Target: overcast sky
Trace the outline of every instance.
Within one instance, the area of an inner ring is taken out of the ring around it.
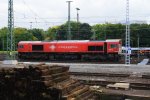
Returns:
[[[15,23],[15,27],[23,27],[30,28],[32,21],[32,27],[35,28],[41,28],[46,29],[49,27],[57,25],[61,25],[63,23],[67,21],[68,11],[68,5],[65,0],[14,0],[14,11]],[[94,24],[108,22],[123,22],[125,21],[126,9],[126,0],[72,0],[71,7],[71,20],[77,21],[76,20],[76,14],[77,12],[75,8],[80,8],[79,14],[80,18],[80,22],[86,22],[92,25]],[[150,22],[150,0],[130,0],[130,19],[133,20],[147,21]],[[7,26],[8,0],[0,0],[0,28],[6,26]]]

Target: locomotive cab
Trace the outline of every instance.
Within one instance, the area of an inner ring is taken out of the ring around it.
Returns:
[[[118,54],[120,54],[122,50],[121,51],[122,47],[121,49],[122,45],[122,43],[121,39],[109,39],[111,40],[106,40],[107,48],[107,53]]]
[[[118,61],[120,57],[119,53],[120,54],[122,50],[122,43],[121,39],[109,39],[111,40],[106,40],[106,42],[107,46],[106,44],[107,50],[106,49],[107,53],[107,55],[110,57],[107,57],[113,60]]]

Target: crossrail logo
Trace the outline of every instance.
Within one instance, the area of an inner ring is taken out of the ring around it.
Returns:
[[[50,48],[53,52],[54,51],[56,47],[54,46],[56,45],[51,45]]]

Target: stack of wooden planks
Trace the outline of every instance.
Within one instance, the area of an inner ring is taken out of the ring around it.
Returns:
[[[71,79],[69,73],[69,66],[51,65],[40,64],[36,65],[31,65],[24,67],[20,68],[12,67],[0,67],[0,100],[86,100],[90,99],[91,100],[95,100],[95,97],[91,90],[90,92],[89,86],[86,86],[82,84],[77,80]]]

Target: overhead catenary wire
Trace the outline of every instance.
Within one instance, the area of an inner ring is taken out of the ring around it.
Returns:
[[[31,23],[29,22],[35,23],[35,22],[39,24],[40,23],[42,23],[46,25],[47,26],[49,25],[47,24],[52,24],[52,26],[55,24],[61,24],[65,23],[65,22],[67,18],[68,17],[56,17],[44,18],[37,16],[39,15],[35,13],[30,7],[31,6],[28,6],[24,0],[23,0],[24,6],[25,4],[32,13],[33,13],[34,17],[30,17],[25,15],[26,14],[21,14],[26,17],[18,18],[17,19],[33,20],[32,21],[24,22],[27,23]],[[118,15],[120,16],[115,17],[117,16],[89,16],[85,17],[87,16],[80,17],[82,21],[83,20],[85,20],[83,21],[91,24],[95,24],[108,22],[112,23],[110,22],[114,23],[118,22],[119,24],[119,21],[116,21],[116,19],[123,16],[124,15]],[[62,22],[54,22],[44,21],[47,20],[62,20]],[[103,19],[104,17],[105,21],[96,21],[94,22],[92,21],[97,19],[98,18]],[[45,20],[42,22],[38,22],[38,20]],[[72,20],[76,20],[75,16],[74,18],[73,16]],[[142,16],[137,16],[136,14],[136,17],[141,17],[142,19]],[[113,18],[115,21],[112,21]],[[36,21],[33,21],[34,19]],[[147,17],[146,15],[145,17]],[[21,23],[20,21],[19,23]],[[35,17],[36,16],[38,17]]]
[[[39,15],[33,10],[31,8],[25,1],[26,0],[22,0],[24,5],[27,7],[34,16],[35,22],[37,22],[37,18],[41,19]],[[42,20],[44,21],[45,25],[47,25],[47,20],[43,19]],[[31,22],[31,21],[30,20],[30,22]]]
[[[98,18],[107,19],[108,17],[108,19],[112,18],[113,19],[117,19],[119,18],[123,19],[124,15],[119,15],[115,16],[80,16],[81,19],[94,19]],[[130,18],[147,18],[145,17],[149,18],[149,14],[145,15],[140,15],[136,14],[138,15],[130,15]],[[38,19],[67,19],[67,17],[38,17]],[[31,19],[35,17],[29,17],[26,19]],[[76,17],[72,17],[71,19],[76,19]],[[25,13],[16,12],[22,14],[22,15]],[[19,18],[22,19],[24,18]]]
[[[124,30],[125,32],[125,29],[123,28],[117,28],[112,26],[110,27],[109,25],[106,31],[109,30]],[[150,30],[150,26],[149,28],[146,27],[145,29],[144,27],[140,28],[139,27],[137,28],[132,29],[132,27],[130,28],[133,30]],[[49,23],[51,23],[60,24],[64,22],[46,22]],[[34,23],[43,24],[45,22],[31,22]],[[17,23],[31,23],[29,22],[14,22]],[[119,24],[120,24],[120,23],[119,22]],[[136,23],[135,22],[135,24],[136,24]],[[103,24],[102,23],[102,25],[103,25]],[[113,25],[113,24],[112,23],[112,25]],[[131,25],[132,25],[132,24],[131,23]],[[59,26],[59,25],[58,24],[58,26]],[[107,26],[106,25],[106,27],[107,27]],[[124,25],[124,27],[125,27],[125,26]],[[95,31],[96,31],[96,30],[95,29]]]
[[[100,23],[109,22],[109,19],[112,19],[110,20],[115,19],[115,21],[113,22],[115,22],[117,18],[122,17],[125,15],[120,15],[118,16],[85,16],[81,17],[83,16],[79,17],[83,20],[86,20],[84,22],[88,21],[86,22],[92,24],[93,24],[97,23],[95,24]],[[46,25],[50,23],[51,22],[45,21],[46,19],[51,20],[62,20],[64,21],[58,23],[60,23],[60,24],[65,22],[67,18],[68,17],[55,17],[45,18],[39,17],[37,13],[33,11],[29,5],[27,5],[27,3],[23,0],[22,0],[24,4],[25,5],[26,5],[28,9],[32,12],[34,16],[38,16],[36,17],[29,17],[18,18],[16,19],[21,19],[25,20],[23,19],[30,20],[35,20],[35,22],[39,23],[36,21],[39,20],[44,20],[43,24],[44,22],[47,27],[49,25]],[[94,22],[90,20],[96,20],[98,18],[102,19],[100,18],[104,19],[103,18],[108,20],[102,21],[98,22],[100,21],[96,21]],[[142,16],[138,16],[136,14],[135,17],[132,18],[138,17],[141,17],[142,19]],[[74,18],[73,16],[72,20],[76,20],[75,16]],[[52,22],[51,24],[54,24],[59,22]],[[34,23],[34,21],[31,21],[29,23],[31,22]],[[144,16],[147,17],[148,17],[148,15]],[[40,23],[42,23],[41,21]]]
[[[45,20],[49,20],[48,21],[52,19],[60,20],[58,19],[63,20],[65,20],[65,18],[67,19],[67,17],[53,17],[47,18],[46,17],[44,18],[40,17],[42,16],[37,17],[37,15],[38,15],[26,0],[22,0],[19,2],[23,2],[23,3],[27,8],[27,10],[28,8],[33,15],[34,16],[28,16],[31,14],[27,14],[23,13],[22,17],[23,21],[24,20],[31,20],[27,22],[29,22],[30,25],[30,22],[34,22],[32,23],[37,22],[40,20],[42,20],[44,25],[48,26],[49,25],[46,25],[50,23],[45,23],[44,19]],[[92,24],[99,23],[99,21],[96,21],[94,22],[90,20],[96,20],[97,18],[104,19],[102,18],[106,19],[105,18],[109,20],[110,19],[115,18],[116,19],[120,17],[124,17],[124,15],[122,14],[120,14],[116,16],[98,16],[100,15],[96,16],[80,16],[80,18],[82,21],[83,19],[85,23],[86,21],[91,24],[92,22]],[[134,19],[135,16],[136,17],[142,17],[140,18],[145,17],[143,18],[144,20],[146,16],[147,17],[149,17],[149,13],[147,12],[146,14],[142,15],[137,15],[139,14],[130,15],[130,18],[132,18],[132,15]],[[16,18],[17,20],[21,18],[21,17],[17,16],[15,16],[15,20]],[[16,14],[14,15],[19,14],[17,13],[21,13],[23,12],[16,12]],[[55,23],[54,21],[54,24],[57,24],[57,22]],[[71,18],[74,19],[76,18]],[[18,2],[17,0],[16,2]],[[35,20],[36,18],[36,22]],[[26,17],[23,17],[24,16]],[[88,20],[90,21],[87,21]]]

